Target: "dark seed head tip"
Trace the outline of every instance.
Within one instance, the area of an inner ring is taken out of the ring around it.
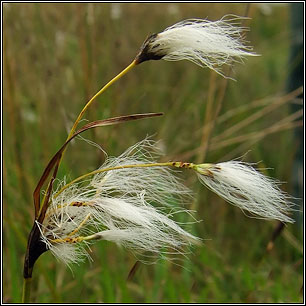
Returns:
[[[156,33],[155,33],[148,36],[142,45],[139,52],[135,58],[135,63],[138,64],[139,64],[145,61],[152,60],[158,60],[163,59],[161,58],[165,56],[165,54],[162,54],[152,51],[152,48],[150,47],[155,40],[158,34]]]

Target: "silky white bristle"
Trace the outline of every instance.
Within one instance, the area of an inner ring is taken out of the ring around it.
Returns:
[[[143,50],[153,58],[158,56],[164,60],[171,61],[188,60],[202,67],[208,67],[214,70],[218,73],[224,76],[221,66],[226,65],[230,65],[234,62],[241,61],[246,56],[256,56],[257,54],[253,53],[251,47],[245,45],[243,34],[247,29],[238,25],[242,18],[228,15],[217,21],[211,21],[199,19],[188,19],[175,24],[169,27],[149,40],[145,49]]]
[[[219,163],[210,167],[206,167],[207,173],[205,175],[198,172],[198,176],[201,182],[210,189],[221,197],[226,201],[240,208],[244,211],[261,218],[266,219],[275,219],[284,222],[293,222],[295,221],[286,215],[292,211],[292,206],[295,205],[291,202],[292,198],[284,192],[279,189],[277,181],[264,175],[257,171],[249,164],[238,161],[229,161],[227,162]]]

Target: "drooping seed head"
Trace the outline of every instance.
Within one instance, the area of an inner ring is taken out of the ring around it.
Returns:
[[[202,67],[208,67],[213,70],[222,75],[221,65],[231,65],[233,62],[240,61],[246,56],[253,56],[257,54],[250,52],[252,48],[244,44],[243,32],[247,29],[246,28],[238,26],[237,21],[240,21],[242,18],[234,16],[224,16],[220,21],[210,21],[199,19],[188,19],[175,24],[167,28],[162,32],[150,35],[143,44],[135,60],[137,64],[149,60],[157,60],[161,59],[169,61],[177,61],[186,59]]]
[[[202,183],[226,201],[255,216],[265,219],[275,219],[284,222],[295,222],[287,214],[291,212],[293,204],[291,197],[280,189],[277,181],[260,173],[249,164],[238,161],[230,161],[216,164],[208,164],[196,165],[193,169],[197,171],[200,182]]]

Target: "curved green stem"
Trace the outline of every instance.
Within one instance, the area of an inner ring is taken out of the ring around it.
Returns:
[[[80,113],[75,122],[67,138],[67,140],[72,136],[75,131],[78,124],[82,118],[85,112],[94,100],[95,99],[100,95],[109,87],[123,76],[128,72],[135,66],[137,65],[136,61],[135,60],[129,65],[121,72],[111,80],[100,90],[89,100]]]
[[[123,76],[132,69],[132,68],[138,64],[134,59],[130,65],[129,65],[112,79],[90,99],[87,103],[83,108],[78,116],[71,129],[67,138],[67,140],[71,138],[84,114],[89,107],[96,98],[104,92],[108,88]],[[66,150],[66,148],[62,151],[62,155],[58,163],[58,165],[60,164],[62,160]],[[43,198],[42,204],[43,203],[44,203],[46,197],[46,193]]]
[[[31,289],[32,282],[32,278],[24,278],[23,285],[22,299],[22,303],[30,303]]]

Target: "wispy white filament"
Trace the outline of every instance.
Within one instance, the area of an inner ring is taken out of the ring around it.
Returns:
[[[295,222],[285,214],[289,213],[292,209],[293,203],[290,202],[291,197],[279,189],[277,181],[265,176],[257,171],[249,164],[238,161],[231,161],[209,166],[211,167],[206,166],[201,175],[201,168],[199,167],[198,177],[203,184],[228,202],[240,208],[244,211],[261,218],[266,219],[275,219],[284,222]]]
[[[257,54],[250,52],[252,48],[244,44],[243,33],[248,29],[238,25],[242,18],[228,15],[217,21],[211,21],[199,19],[188,19],[175,24],[157,35],[148,46],[148,51],[153,54],[162,55],[162,59],[170,61],[188,60],[202,67],[206,66],[220,74],[223,75],[221,68],[224,65],[229,65],[236,61],[240,61],[246,56],[253,56]]]
[[[178,208],[174,204],[186,202],[191,196],[190,190],[186,188],[168,167],[156,166],[155,160],[159,155],[156,144],[149,140],[144,140],[130,148],[120,156],[108,158],[99,170],[104,170],[79,183],[74,183],[62,188],[64,181],[53,194],[43,224],[38,224],[41,234],[41,238],[54,255],[67,264],[76,263],[90,257],[86,249],[95,240],[109,240],[132,250],[136,253],[164,254],[171,253],[184,253],[185,247],[200,240],[183,229],[173,219],[174,215],[182,213],[190,215],[189,211],[182,207]],[[287,214],[291,211],[293,206],[288,195],[280,190],[276,181],[259,173],[249,164],[238,161],[230,161],[217,164],[197,164],[179,162],[169,163],[173,166],[196,170],[200,180],[207,187],[230,203],[255,216],[266,219],[275,219],[284,222],[294,222]],[[128,165],[151,164],[155,166],[145,167],[132,167],[123,169],[109,170],[111,168]]]
[[[93,237],[97,239],[109,240],[131,249],[136,253],[146,251],[157,254],[161,252],[168,253],[183,253],[186,246],[199,240],[181,228],[172,218],[176,214],[182,213],[189,214],[188,210],[181,208],[175,208],[172,204],[179,202],[185,197],[190,197],[190,192],[168,168],[153,167],[151,168],[137,168],[114,170],[97,174],[85,182],[72,184],[57,196],[55,191],[52,197],[52,202],[48,209],[43,224],[39,224],[43,240],[54,255],[67,264],[78,262],[89,256],[86,249],[90,242],[85,240],[81,243],[68,241],[69,238],[74,239],[80,237]],[[148,140],[144,140],[130,148],[118,158],[108,158],[101,169],[122,165],[152,162],[157,156],[154,143]]]
[[[118,190],[124,194],[137,195],[144,192],[147,200],[163,206],[168,204],[181,202],[192,195],[192,193],[170,169],[165,167],[151,167],[147,168],[134,168],[109,171],[95,175],[91,182],[91,185],[98,190],[112,194]],[[107,168],[122,165],[134,165],[154,162],[163,154],[158,148],[158,144],[147,139],[130,147],[128,150],[118,157],[108,158],[101,168]]]

